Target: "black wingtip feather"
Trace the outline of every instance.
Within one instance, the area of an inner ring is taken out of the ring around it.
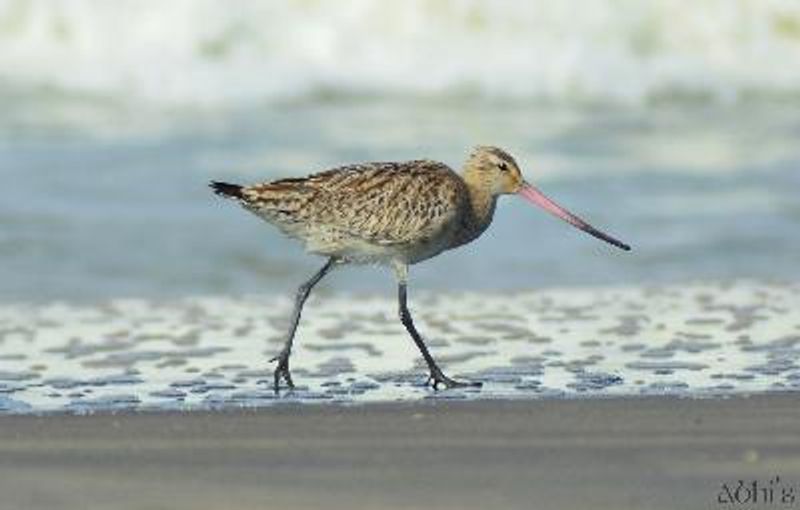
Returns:
[[[216,194],[220,196],[231,198],[242,198],[242,186],[233,184],[216,181],[212,181],[209,185]]]

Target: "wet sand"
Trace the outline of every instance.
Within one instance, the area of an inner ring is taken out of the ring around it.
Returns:
[[[0,492],[4,508],[18,510],[41,509],[221,509],[412,508],[629,509],[724,508],[716,501],[724,482],[733,487],[740,481],[766,483],[776,475],[800,497],[800,406],[796,395],[782,394],[705,400],[664,397],[517,401],[429,402],[347,406],[279,405],[258,410],[182,413],[15,416],[0,417]]]

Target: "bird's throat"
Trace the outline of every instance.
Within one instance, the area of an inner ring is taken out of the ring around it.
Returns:
[[[469,191],[469,203],[466,205],[467,209],[463,215],[459,231],[453,247],[465,244],[480,236],[488,227],[491,223],[496,206],[497,196],[493,194],[490,190],[478,183],[471,183],[466,179],[467,187]]]
[[[492,220],[496,205],[497,200],[497,196],[486,190],[470,188],[470,198],[471,214],[474,227],[482,232],[488,227]]]

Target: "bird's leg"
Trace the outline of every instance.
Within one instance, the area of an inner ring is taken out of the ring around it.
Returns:
[[[439,367],[429,352],[422,338],[415,327],[410,313],[407,307],[407,291],[405,279],[399,277],[405,273],[405,267],[402,271],[398,271],[398,286],[399,312],[401,321],[412,338],[422,355],[429,369],[430,373],[427,383],[432,384],[434,389],[439,389],[440,385],[445,388],[462,387],[478,387],[483,384],[479,382],[462,382],[454,380],[446,376]]]
[[[298,288],[290,325],[284,346],[278,355],[269,361],[277,361],[277,366],[274,372],[274,389],[277,394],[279,387],[281,377],[285,378],[288,388],[294,388],[289,368],[289,360],[293,344],[293,340],[300,320],[303,306],[310,293],[313,288],[330,270],[334,265],[336,261],[334,258],[330,258],[322,268],[312,277]]]

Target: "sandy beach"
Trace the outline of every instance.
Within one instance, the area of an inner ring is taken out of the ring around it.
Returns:
[[[800,432],[797,301],[797,285],[737,284],[556,290],[539,293],[422,295],[420,320],[446,369],[457,376],[485,381],[484,388],[435,392],[423,385],[424,370],[412,345],[389,319],[392,302],[375,298],[366,303],[344,296],[315,299],[296,354],[295,374],[302,385],[296,391],[274,395],[267,358],[280,340],[286,303],[275,299],[210,297],[177,301],[119,300],[93,305],[63,303],[0,306],[0,478],[1,510],[101,510],[400,509],[636,509],[759,508],[767,488],[774,499],[789,491],[800,500]]]
[[[781,487],[795,489],[800,481],[800,410],[796,396],[786,394],[707,400],[664,397],[480,402],[434,402],[347,406],[283,405],[255,411],[34,416],[6,416],[0,422],[0,486],[5,508],[17,510],[48,508],[71,509],[223,509],[412,508],[629,509],[726,508],[718,500],[725,484],[734,489],[739,482],[765,484],[779,475]]]

